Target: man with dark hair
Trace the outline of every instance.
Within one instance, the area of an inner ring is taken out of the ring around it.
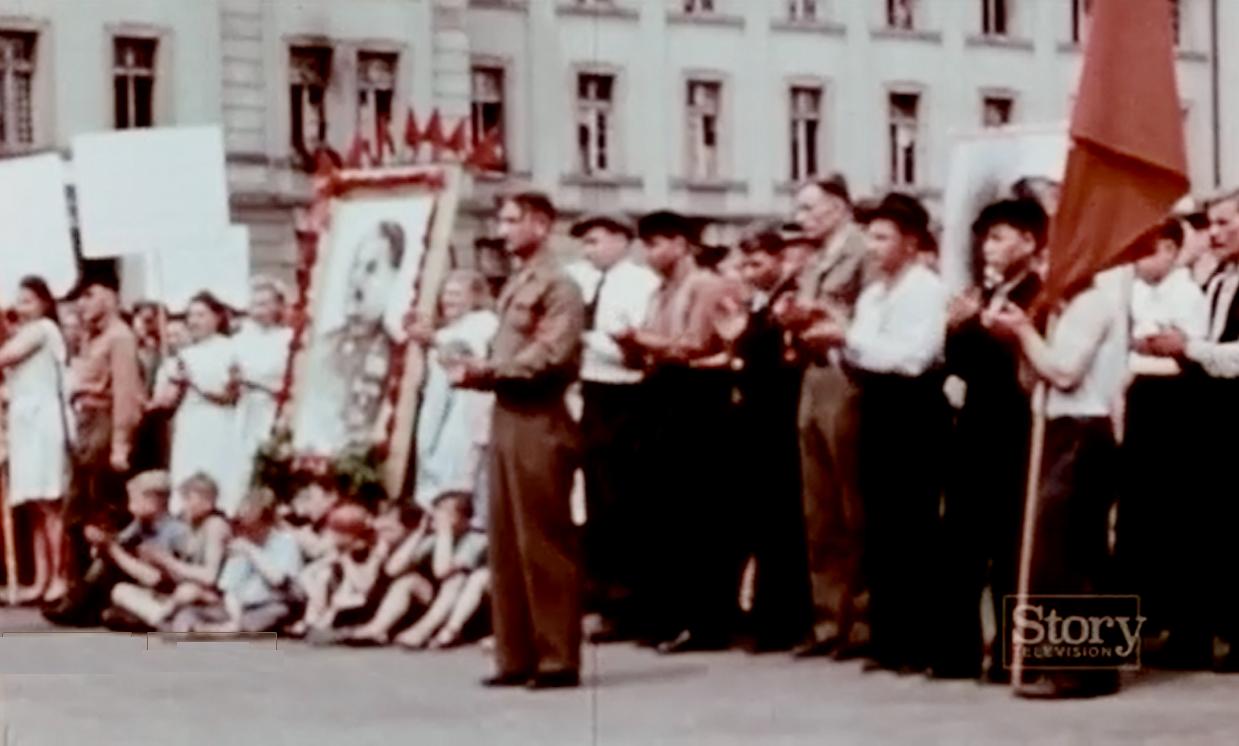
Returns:
[[[742,513],[750,517],[743,531],[755,571],[755,586],[749,626],[754,651],[786,650],[804,641],[811,626],[811,607],[800,480],[797,417],[804,366],[785,342],[785,331],[774,318],[773,307],[796,290],[796,267],[785,261],[786,242],[779,234],[767,231],[744,238],[738,246],[741,255],[740,272],[750,292],[747,326],[735,344],[735,367],[739,368],[741,454],[746,464]]]
[[[823,347],[839,349],[860,387],[859,480],[866,521],[864,553],[870,592],[871,663],[866,670],[881,668],[905,673],[923,671],[929,663],[931,640],[922,612],[930,607],[931,565],[938,521],[942,466],[941,447],[948,425],[940,371],[946,325],[946,293],[938,276],[918,259],[929,232],[929,215],[916,199],[902,194],[888,194],[879,204],[860,213],[876,279],[862,291],[850,326],[837,321],[817,335]]]
[[[963,383],[965,397],[957,415],[943,517],[939,572],[941,608],[933,675],[942,678],[974,678],[980,675],[984,644],[980,609],[983,592],[988,580],[995,619],[1001,621],[1003,597],[1015,592],[1031,418],[1028,392],[1019,380],[1020,355],[1012,341],[997,337],[981,323],[982,311],[1009,302],[1027,310],[1041,290],[1041,280],[1032,267],[1033,259],[1046,243],[1048,219],[1040,204],[1030,198],[998,201],[986,207],[972,226],[979,250],[976,260],[979,285],[953,299],[949,307],[945,372]],[[1007,678],[1000,646],[1008,636],[997,630],[989,678],[997,683]]]
[[[119,279],[112,264],[95,261],[84,268],[82,281],[76,291],[88,337],[79,360],[78,372],[68,393],[77,421],[72,485],[65,511],[65,527],[68,544],[67,573],[71,584],[79,580],[89,565],[88,547],[82,530],[90,523],[106,529],[118,529],[125,519],[124,484],[130,472],[135,435],[142,416],[145,391],[140,365],[136,336],[121,318],[118,299]]]
[[[1207,436],[1199,438],[1199,451],[1193,462],[1207,466],[1192,470],[1188,476],[1194,477],[1195,489],[1179,490],[1182,495],[1199,494],[1204,505],[1186,507],[1203,535],[1193,546],[1201,553],[1192,558],[1201,568],[1185,581],[1199,583],[1191,600],[1202,607],[1179,611],[1183,621],[1197,620],[1192,629],[1181,629],[1174,656],[1189,661],[1212,658],[1212,641],[1215,635],[1232,644],[1229,654],[1215,665],[1217,670],[1239,672],[1239,601],[1229,588],[1235,576],[1236,554],[1230,532],[1239,519],[1239,505],[1231,497],[1233,492],[1228,473],[1217,465],[1228,463],[1239,449],[1239,440],[1230,427],[1210,427]],[[1229,413],[1239,408],[1239,192],[1231,192],[1208,205],[1211,251],[1218,261],[1218,268],[1204,290],[1209,314],[1205,338],[1193,339],[1180,329],[1168,329],[1143,339],[1138,351],[1176,359],[1190,378],[1195,401],[1214,412]]]
[[[781,300],[774,311],[781,324],[794,338],[808,364],[803,380],[798,416],[801,457],[803,507],[814,612],[812,635],[795,653],[800,657],[834,656],[845,659],[861,654],[868,639],[867,610],[868,596],[861,566],[864,514],[857,482],[857,390],[843,369],[838,351],[819,344],[819,332],[847,323],[865,280],[865,246],[863,234],[852,223],[852,207],[846,181],[839,174],[803,186],[796,195],[795,219],[799,227],[799,240],[814,245],[797,280],[797,296]]]
[[[575,224],[570,233],[581,241],[584,258],[566,268],[578,283],[587,301],[581,372],[583,464],[587,518],[583,537],[587,571],[587,611],[593,612],[591,638],[597,640],[626,636],[625,625],[631,621],[631,599],[638,581],[631,555],[631,538],[638,533],[645,518],[636,506],[642,491],[639,483],[641,410],[643,370],[629,366],[622,349],[611,336],[643,322],[659,279],[651,269],[634,261],[629,252],[636,231],[625,218],[607,215],[591,215]]]
[[[564,391],[578,376],[585,307],[579,287],[556,263],[549,244],[555,212],[548,198],[539,194],[520,194],[505,200],[499,210],[499,234],[520,266],[498,298],[500,322],[488,360],[466,359],[443,361],[454,385],[493,390],[496,396],[492,427],[489,538],[497,673],[483,683],[489,686],[527,686],[537,689],[579,686],[581,607],[577,532],[571,518],[570,499],[579,435],[565,404]]]
[[[644,324],[614,336],[631,361],[647,370],[646,440],[650,515],[657,516],[657,532],[650,539],[642,584],[647,590],[642,606],[642,637],[667,653],[720,648],[729,644],[735,615],[740,560],[731,531],[736,487],[729,471],[720,467],[733,445],[727,434],[732,422],[734,376],[730,370],[706,364],[728,347],[721,328],[729,303],[737,303],[727,280],[694,264],[692,246],[698,233],[694,221],[677,213],[662,211],[643,216],[636,231],[645,246],[648,265],[661,277]]]

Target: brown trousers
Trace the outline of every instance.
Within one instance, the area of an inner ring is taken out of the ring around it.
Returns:
[[[570,497],[579,444],[575,426],[560,398],[551,403],[517,405],[500,398],[495,405],[492,434],[489,528],[492,614],[499,674],[516,674],[579,669],[581,638],[581,580],[579,568],[579,534],[571,519]]]
[[[867,610],[868,596],[862,569],[864,518],[857,473],[858,390],[838,367],[813,366],[806,371],[802,386],[798,421],[800,437],[803,498],[814,614],[814,636],[817,641],[837,640],[843,644],[860,644],[868,640]]]

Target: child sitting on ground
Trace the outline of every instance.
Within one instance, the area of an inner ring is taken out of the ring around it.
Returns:
[[[306,599],[305,617],[295,627],[294,634],[307,634],[317,642],[330,642],[336,639],[337,618],[341,613],[362,608],[379,578],[388,550],[386,546],[377,542],[371,514],[360,504],[348,503],[335,506],[327,517],[323,536],[326,553],[306,567],[298,579]]]
[[[101,622],[103,613],[108,607],[112,589],[117,583],[128,581],[149,588],[156,588],[166,579],[163,570],[140,557],[141,547],[158,547],[171,553],[181,547],[187,532],[185,524],[170,515],[167,508],[171,490],[167,471],[147,471],[136,476],[127,483],[127,503],[132,522],[115,535],[95,524],[84,527],[84,536],[90,545],[94,559],[80,583],[71,592],[62,605],[44,614],[52,623],[78,626],[95,626]]]
[[[163,575],[163,586],[174,585],[174,591],[165,594],[158,589],[129,582],[119,583],[111,592],[112,603],[120,611],[112,616],[128,615],[137,623],[131,626],[152,629],[157,628],[183,606],[199,596],[198,589],[214,587],[224,561],[225,550],[231,531],[228,522],[216,508],[218,488],[213,478],[198,472],[181,484],[182,513],[190,531],[176,552],[151,543],[138,547],[139,557],[161,571]]]
[[[393,632],[408,626],[429,606],[434,597],[434,585],[426,574],[419,573],[414,557],[419,553],[429,555],[424,548],[428,540],[433,542],[432,523],[430,517],[415,506],[404,504],[393,504],[380,513],[374,524],[382,544],[396,548],[389,552],[382,569],[381,579],[372,590],[367,608],[348,613],[358,624],[342,636],[352,644],[387,644]]]
[[[294,582],[302,567],[301,551],[292,532],[277,525],[275,495],[267,488],[255,488],[240,504],[235,522],[235,533],[228,546],[228,555],[215,588],[198,586],[190,605],[183,607],[169,627],[177,632],[261,633],[279,630],[300,611],[301,602]]]
[[[438,585],[434,599],[426,613],[412,626],[394,639],[397,644],[413,649],[451,647],[461,643],[463,630],[479,609],[489,587],[489,573],[486,554],[488,546],[485,533],[471,527],[472,509],[472,495],[464,492],[449,492],[440,496],[434,503],[433,536],[427,536],[408,552],[409,565],[430,574]]]
[[[301,475],[297,480],[298,486],[284,521],[295,537],[307,561],[316,560],[330,553],[331,547],[326,538],[326,521],[330,513],[343,502],[335,478],[324,475]]]

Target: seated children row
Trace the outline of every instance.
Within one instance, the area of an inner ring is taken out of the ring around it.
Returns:
[[[359,503],[343,501],[328,480],[315,480],[298,492],[287,515],[282,517],[272,491],[259,487],[246,496],[232,525],[214,508],[218,489],[209,476],[197,474],[178,486],[184,507],[180,518],[167,513],[171,486],[165,471],[140,473],[127,486],[132,523],[116,535],[92,525],[85,530],[95,556],[81,604],[97,606],[98,612],[78,615],[88,625],[93,615],[113,629],[183,632],[286,632],[316,641],[382,645],[392,641],[408,648],[451,647],[481,635],[488,582],[486,534],[471,527],[471,495],[448,492],[435,501],[432,515],[408,505],[386,502],[373,512]]]

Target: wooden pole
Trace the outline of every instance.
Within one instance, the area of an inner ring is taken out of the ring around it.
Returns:
[[[1043,459],[1046,419],[1047,387],[1045,381],[1038,381],[1034,389],[1031,405],[1032,409],[1032,420],[1029,459],[1020,549],[1016,599],[1018,604],[1024,602],[1028,596],[1030,583],[1032,556],[1035,546],[1035,526],[1039,496],[1040,474]],[[1016,655],[1011,662],[1011,683],[1013,687],[1019,688],[1023,671],[1022,656]],[[1004,602],[1004,619],[997,619],[1003,647],[1002,653],[1005,657],[1009,645],[1013,642],[1006,638],[1008,628],[1005,619],[1006,606]]]

